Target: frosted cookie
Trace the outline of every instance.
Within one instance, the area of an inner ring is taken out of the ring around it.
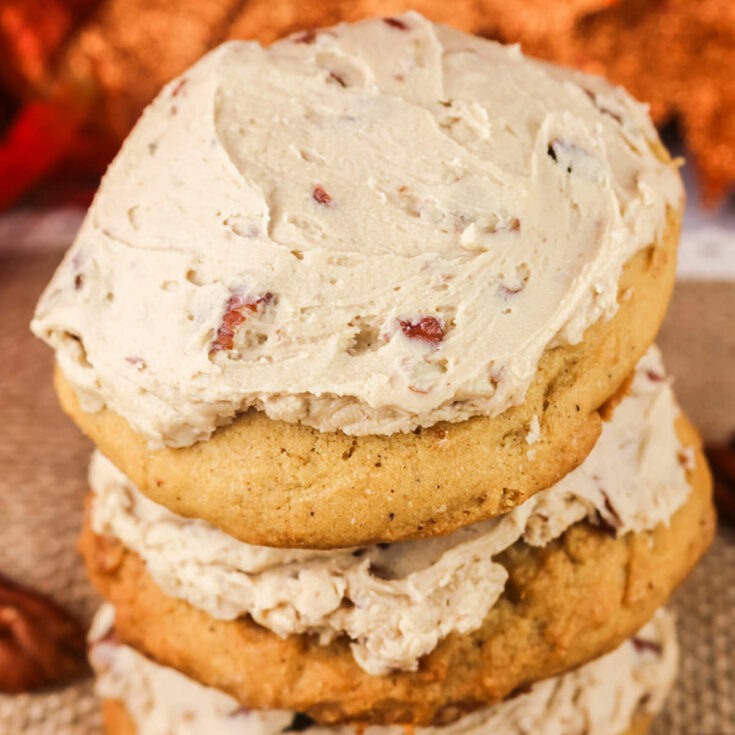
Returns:
[[[598,409],[614,394],[654,337],[670,295],[683,198],[679,177],[642,106],[602,80],[524,58],[516,48],[469,36],[410,13],[388,22],[376,19],[292,37],[265,49],[254,43],[231,42],[212,52],[164,89],[142,117],[109,170],[74,245],[38,305],[32,328],[56,349],[63,404],[95,442],[149,496],[182,514],[206,518],[248,543],[331,546],[441,534],[504,511],[563,476],[587,454],[599,430]],[[399,512],[384,512],[391,489]]]
[[[228,620],[246,616],[282,637],[303,633],[317,636],[322,646],[343,635],[349,638],[356,662],[368,673],[381,676],[395,670],[417,670],[419,659],[432,651],[447,634],[476,631],[503,591],[509,575],[496,558],[519,541],[539,548],[559,537],[571,526],[584,519],[614,531],[617,536],[650,530],[667,521],[686,501],[691,491],[683,461],[689,456],[676,435],[675,422],[679,410],[655,349],[639,364],[629,397],[624,399],[584,463],[551,488],[541,491],[505,515],[465,527],[445,537],[328,551],[268,548],[244,544],[204,521],[183,519],[149,500],[98,451],[90,464],[91,526],[95,534],[115,539],[140,557],[164,594],[184,599],[218,619]]]
[[[245,707],[301,710],[323,723],[346,721],[434,723],[503,698],[518,687],[559,674],[609,650],[647,621],[708,546],[714,532],[710,477],[694,431],[682,415],[675,420],[680,443],[662,446],[656,422],[638,427],[640,442],[618,433],[623,450],[595,457],[618,422],[639,399],[640,379],[586,462],[556,486],[538,494],[505,516],[457,531],[448,537],[329,552],[269,549],[244,545],[205,523],[186,521],[146,500],[104,460],[96,460],[91,477],[98,490],[88,522],[80,543],[93,584],[117,609],[117,634],[150,655],[236,697]],[[632,454],[643,458],[641,483],[624,473]],[[263,675],[252,681],[235,674],[257,665]],[[668,385],[649,396],[660,409],[662,393]],[[659,374],[644,379],[661,387]]]
[[[661,708],[675,678],[678,654],[673,623],[670,615],[661,609],[651,622],[610,653],[572,672],[535,684],[529,691],[464,717],[452,724],[417,729],[417,735],[528,735],[640,735],[646,732],[649,721]],[[358,731],[370,735],[403,735],[403,727],[370,725],[363,729],[349,726],[320,726],[304,714],[278,710],[247,710],[226,694],[203,686],[175,671],[155,663],[129,647],[115,643],[113,631],[100,623],[110,623],[115,611],[103,608],[98,615],[91,643],[90,658],[97,674],[96,691],[104,700],[105,725],[108,735],[254,735],[278,735],[291,732],[303,732],[309,735],[352,735]]]

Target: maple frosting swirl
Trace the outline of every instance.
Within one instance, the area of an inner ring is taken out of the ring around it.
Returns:
[[[274,418],[352,434],[389,433],[480,415],[496,415],[522,400],[547,346],[580,341],[586,326],[614,314],[621,267],[634,253],[655,241],[665,227],[667,208],[680,206],[683,193],[675,165],[662,154],[645,107],[600,79],[524,58],[519,49],[476,38],[409,13],[393,19],[375,19],[290,37],[265,49],[253,42],[228,42],[164,88],[142,117],[108,171],[76,241],[39,302],[32,329],[55,348],[60,367],[88,412],[108,405],[155,445],[183,446],[204,438],[251,406]]]

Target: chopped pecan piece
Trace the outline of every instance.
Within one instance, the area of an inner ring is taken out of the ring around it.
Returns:
[[[82,628],[67,612],[44,596],[15,584],[0,575],[0,691],[8,693],[25,692],[67,681],[87,673],[85,636]]]
[[[662,645],[658,642],[642,638],[636,636],[631,639],[631,641],[636,650],[640,653],[647,651],[660,655],[662,652]]]
[[[228,299],[220,326],[210,348],[210,351],[228,350],[233,348],[234,340],[234,335],[237,328],[247,317],[242,311],[246,309],[254,313],[258,311],[260,307],[269,304],[273,298],[273,294],[268,292],[262,296],[254,298],[235,294]]]
[[[403,31],[407,31],[409,28],[407,24],[403,21],[397,18],[391,17],[386,17],[382,19],[386,24],[395,29]]]
[[[503,284],[498,287],[498,293],[505,299],[506,299],[521,292],[526,284],[522,284],[515,288],[511,288]]]
[[[313,199],[318,203],[324,206],[330,206],[332,202],[332,198],[324,189],[321,185],[316,185],[313,191]]]
[[[426,343],[435,346],[439,344],[444,338],[444,330],[440,321],[436,318],[432,316],[427,316],[415,321],[405,320],[398,320],[401,328],[404,335],[410,339]]]
[[[658,373],[652,369],[646,370],[646,376],[650,382],[664,382],[666,379],[665,375]]]
[[[171,97],[177,97],[181,92],[187,84],[187,79],[182,77],[174,87],[171,93]]]
[[[597,510],[592,522],[604,533],[613,539],[617,539],[617,528],[612,524]]]
[[[609,523],[616,529],[616,531],[624,525],[622,520],[620,516],[613,506],[611,502],[610,498],[607,492],[603,490],[600,490],[605,500],[605,508],[608,513],[612,519]]]
[[[249,715],[252,711],[252,709],[245,706],[239,706],[230,713],[229,713],[228,717],[233,718]]]
[[[312,44],[316,41],[317,35],[316,31],[313,29],[309,29],[300,34],[293,38],[293,43]]]

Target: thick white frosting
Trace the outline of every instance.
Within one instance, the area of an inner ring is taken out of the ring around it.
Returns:
[[[75,243],[39,303],[31,328],[55,348],[58,363],[88,412],[108,405],[155,445],[183,446],[203,438],[251,406],[271,417],[353,434],[388,433],[479,415],[496,415],[522,400],[546,347],[580,341],[585,327],[614,313],[622,264],[662,233],[667,207],[681,204],[682,188],[674,165],[660,162],[649,145],[657,138],[644,106],[602,80],[524,58],[519,49],[476,38],[408,13],[393,23],[375,19],[290,38],[265,49],[253,42],[232,42],[217,48],[167,87],[148,108],[109,169]]]
[[[349,636],[356,661],[371,674],[384,674],[394,669],[415,670],[420,657],[430,652],[450,632],[466,633],[478,628],[503,591],[508,572],[493,558],[519,540],[539,546],[562,534],[572,524],[586,518],[603,524],[618,534],[646,530],[666,521],[685,501],[690,492],[674,427],[677,408],[657,351],[653,348],[639,364],[630,396],[623,401],[585,462],[552,488],[539,493],[502,517],[465,527],[445,537],[330,551],[267,548],[242,543],[204,521],[182,518],[147,499],[99,451],[93,455],[89,480],[93,489],[92,526],[96,533],[115,537],[142,557],[154,579],[166,594],[186,600],[220,619],[233,619],[245,614],[282,637],[299,632],[317,634],[324,645],[342,633]]]
[[[629,728],[635,716],[656,714],[661,708],[676,675],[678,652],[672,615],[660,609],[653,619],[637,635],[606,655],[564,675],[537,683],[526,693],[473,713],[448,726],[415,728],[417,735],[605,735],[618,735]],[[154,663],[131,648],[108,641],[94,642],[106,629],[114,614],[108,606],[93,634],[90,659],[97,673],[96,690],[99,696],[123,702],[137,726],[139,735],[281,735],[294,721],[294,712],[249,710],[239,706],[236,700],[217,690],[205,687],[174,670]],[[349,726],[326,727],[314,725],[303,731],[310,735],[405,735],[404,728],[397,726],[369,726],[362,731]]]

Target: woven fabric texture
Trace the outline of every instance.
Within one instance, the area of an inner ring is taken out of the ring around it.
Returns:
[[[57,407],[51,384],[51,351],[30,335],[27,327],[36,299],[60,258],[60,250],[26,252],[0,251],[0,313],[3,317],[0,348],[0,573],[49,594],[86,623],[100,602],[87,581],[74,547],[81,522],[86,485],[86,468],[91,446]],[[735,735],[735,530],[722,525],[714,546],[676,596],[673,607],[677,611],[682,649],[682,666],[678,684],[653,729],[654,735]],[[678,287],[661,340],[672,372],[678,371],[677,383],[685,406],[709,435],[720,432],[724,416],[729,416],[735,429],[735,374],[731,358],[735,349],[735,336],[732,331],[735,284],[700,284],[688,282]],[[64,688],[34,695],[0,696],[0,732],[6,735],[85,735],[101,732],[101,717],[89,679]],[[708,394],[723,400],[711,400],[715,428],[708,430],[707,406],[698,401],[697,386],[706,384]],[[725,356],[724,363],[700,358],[713,352]]]

